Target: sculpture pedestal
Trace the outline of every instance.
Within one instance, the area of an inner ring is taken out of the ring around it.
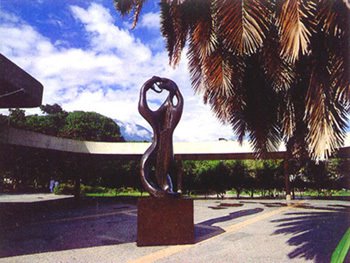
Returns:
[[[137,246],[165,245],[194,244],[194,230],[193,207],[193,199],[176,199],[168,198],[160,199],[149,197],[151,198],[140,198],[138,201],[137,238]]]

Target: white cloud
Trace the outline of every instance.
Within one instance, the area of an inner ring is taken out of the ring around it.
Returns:
[[[141,17],[141,21],[137,24],[138,28],[142,28],[153,29],[159,30],[160,24],[160,15],[159,13],[149,12],[150,13],[146,13]]]
[[[2,20],[14,23],[20,23],[21,21],[18,17],[12,14],[7,13],[0,9],[0,18],[2,18]]]
[[[141,129],[134,123],[123,123],[123,124],[128,135],[134,135],[145,138],[151,138],[150,131],[149,131],[145,129]]]
[[[148,61],[151,57],[151,51],[143,44],[126,30],[121,29],[114,25],[114,21],[108,10],[102,6],[94,3],[86,10],[77,6],[72,6],[71,9],[75,18],[82,22],[85,26],[86,31],[90,33],[90,41],[93,47],[96,51],[107,53],[113,52],[126,60],[130,59],[134,62],[143,62]]]
[[[77,23],[81,23],[86,34],[87,39],[90,44],[88,48],[63,48],[41,34],[31,26],[12,14],[2,17],[3,21],[0,25],[0,52],[30,73],[44,85],[44,91],[43,104],[59,103],[65,109],[70,111],[75,110],[95,111],[115,119],[130,123],[137,123],[151,130],[145,120],[138,114],[137,107],[140,87],[149,78],[156,75],[173,79],[178,85],[185,98],[185,106],[181,121],[175,131],[174,136],[174,141],[197,141],[216,140],[221,137],[229,138],[233,136],[230,127],[221,125],[213,116],[208,106],[204,105],[200,96],[194,96],[190,83],[187,67],[187,59],[183,55],[182,62],[175,70],[168,66],[168,58],[165,51],[153,52],[149,47],[149,43],[144,43],[130,32],[122,28],[117,27],[113,18],[108,10],[102,6],[93,3],[86,9],[74,5],[70,9],[75,18]],[[157,14],[149,13],[142,17],[141,22],[144,26],[155,26]]]

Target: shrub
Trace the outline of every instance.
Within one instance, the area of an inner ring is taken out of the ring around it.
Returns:
[[[54,189],[54,194],[59,195],[73,195],[74,193],[74,185],[70,184],[62,183],[60,184],[56,187]]]

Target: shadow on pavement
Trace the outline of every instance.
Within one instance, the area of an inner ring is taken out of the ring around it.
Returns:
[[[215,206],[209,206],[207,207],[215,210],[226,209],[229,207],[239,207],[245,205],[241,203],[229,203],[219,202],[219,204]]]
[[[95,204],[80,207],[61,209],[55,212],[50,211],[50,213],[43,211],[39,213],[29,214],[22,213],[17,215],[17,217],[24,217],[26,220],[13,219],[16,223],[2,221],[0,227],[0,258],[14,256],[46,252],[92,247],[127,243],[136,241],[136,228],[137,214],[135,205],[105,204]]]
[[[224,222],[235,219],[240,217],[247,216],[258,213],[262,212],[264,209],[260,208],[256,208],[254,209],[250,209],[242,210],[228,214],[228,215],[216,218],[210,219],[195,225],[195,242],[198,243],[205,240],[210,238],[221,234],[225,232],[221,227],[215,226],[213,225],[215,224]]]
[[[341,239],[350,225],[350,212],[348,208],[340,206],[337,210],[333,205],[328,212],[320,211],[285,213],[286,218],[272,221],[273,223],[277,223],[277,229],[273,234],[292,234],[293,236],[288,241],[289,245],[296,248],[287,256],[291,259],[298,258],[303,258],[306,260],[312,260],[315,262],[330,262],[332,254]],[[308,209],[313,208],[319,210],[325,210],[328,208],[322,207],[308,207]]]
[[[23,207],[13,215],[13,219],[7,217],[5,221],[0,221],[0,258],[7,257],[40,253],[75,249],[109,245],[113,245],[136,242],[137,234],[137,210],[135,204],[96,202],[98,203],[78,206],[66,206],[52,210],[41,209],[29,212],[34,207],[30,206],[25,209]],[[233,212],[227,215],[207,220],[195,225],[195,235],[196,243],[225,232],[222,228],[213,225],[216,224],[261,212],[263,208],[256,208]]]
[[[318,207],[311,205],[308,203],[300,203],[298,204],[294,203],[293,206],[303,209],[313,209],[329,211],[334,211],[338,212],[340,207],[342,210],[343,208],[343,212],[350,212],[350,206],[344,205],[329,205],[326,207]],[[247,204],[245,203],[255,204],[259,204],[269,208],[280,207],[286,207],[291,205],[291,203],[281,202],[254,202],[244,201],[240,201],[241,204]]]

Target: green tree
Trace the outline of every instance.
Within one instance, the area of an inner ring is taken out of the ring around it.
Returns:
[[[275,194],[276,190],[281,190],[283,185],[283,171],[282,167],[281,162],[277,161],[272,161],[268,160],[270,161],[263,161],[262,163],[262,167],[257,168],[256,173],[257,184],[258,186],[262,191],[262,195],[265,196],[267,192],[272,198]]]
[[[214,165],[212,172],[210,182],[212,190],[215,191],[218,197],[224,198],[226,191],[232,188],[232,179],[230,176],[230,172],[228,167],[226,163],[222,161],[220,161]]]
[[[341,159],[336,159],[334,162],[335,170],[334,168],[336,190],[337,189],[350,189],[350,158],[345,158]]]
[[[109,142],[113,142],[124,141],[123,137],[121,136],[119,127],[113,120],[102,115],[94,112],[73,111],[75,112],[70,112],[66,118],[65,123],[62,129],[60,130],[59,135],[64,137],[77,139],[81,140],[104,141]]]
[[[18,190],[43,188],[47,190],[47,184],[51,178],[63,182],[73,181],[79,186],[80,182],[93,185],[99,182],[105,186],[119,187],[127,185],[137,185],[133,176],[131,181],[125,174],[135,170],[130,169],[122,163],[114,160],[108,161],[102,160],[89,156],[84,156],[77,154],[20,147],[6,147],[2,145],[2,149],[0,157],[0,164],[1,178],[6,178],[7,181],[12,182],[14,187]],[[58,104],[52,105],[45,105],[40,108],[45,115],[33,115],[25,116],[25,111],[18,109],[10,110],[10,115],[1,119],[8,122],[15,127],[34,131],[56,136],[62,136],[75,139],[102,141],[123,141],[118,125],[111,119],[93,112],[66,112]]]
[[[310,161],[306,163],[305,172],[309,180],[311,190],[312,189],[317,190],[319,196],[322,193],[323,189],[331,189],[332,182],[331,181],[331,177],[327,169],[327,167],[326,162],[322,162],[316,163],[312,161]]]
[[[0,115],[0,127],[2,127],[2,126],[7,124],[8,122],[8,116],[1,114]]]
[[[184,172],[188,175],[192,177],[190,182],[194,185],[192,187],[196,193],[203,193],[206,195],[216,193],[218,197],[223,198],[227,190],[231,189],[231,185],[228,167],[225,162],[221,161],[195,161],[194,166],[186,167],[191,169]]]
[[[10,125],[15,127],[34,131],[54,136],[63,137],[81,140],[103,141],[110,142],[121,142],[125,140],[121,135],[119,126],[111,119],[95,112],[86,112],[82,111],[66,112],[57,104],[51,105],[47,104],[40,107],[40,108],[45,115],[32,115],[26,116],[25,111],[18,109],[10,109],[9,121]]]
[[[8,120],[10,125],[16,127],[21,128],[25,126],[25,111],[17,108],[15,109],[9,109],[9,113]]]
[[[213,162],[205,161],[198,161],[194,170],[194,172],[195,176],[194,181],[196,188],[196,192],[199,193],[203,193],[206,195],[210,194],[211,190],[211,182],[210,178],[211,172],[213,169],[214,164]]]
[[[229,186],[230,186],[235,189],[237,197],[238,198],[239,198],[242,191],[252,182],[248,182],[249,178],[249,175],[247,167],[242,161],[237,161],[235,162],[227,162],[229,174],[230,182]]]
[[[40,108],[43,113],[54,115],[61,114],[66,114],[67,112],[63,110],[61,106],[57,104],[49,105],[51,104],[47,104],[45,105],[41,105]]]
[[[183,185],[183,193],[190,195],[199,187],[196,187],[196,182],[195,178],[196,176],[195,172],[196,162],[194,161],[183,161]]]

